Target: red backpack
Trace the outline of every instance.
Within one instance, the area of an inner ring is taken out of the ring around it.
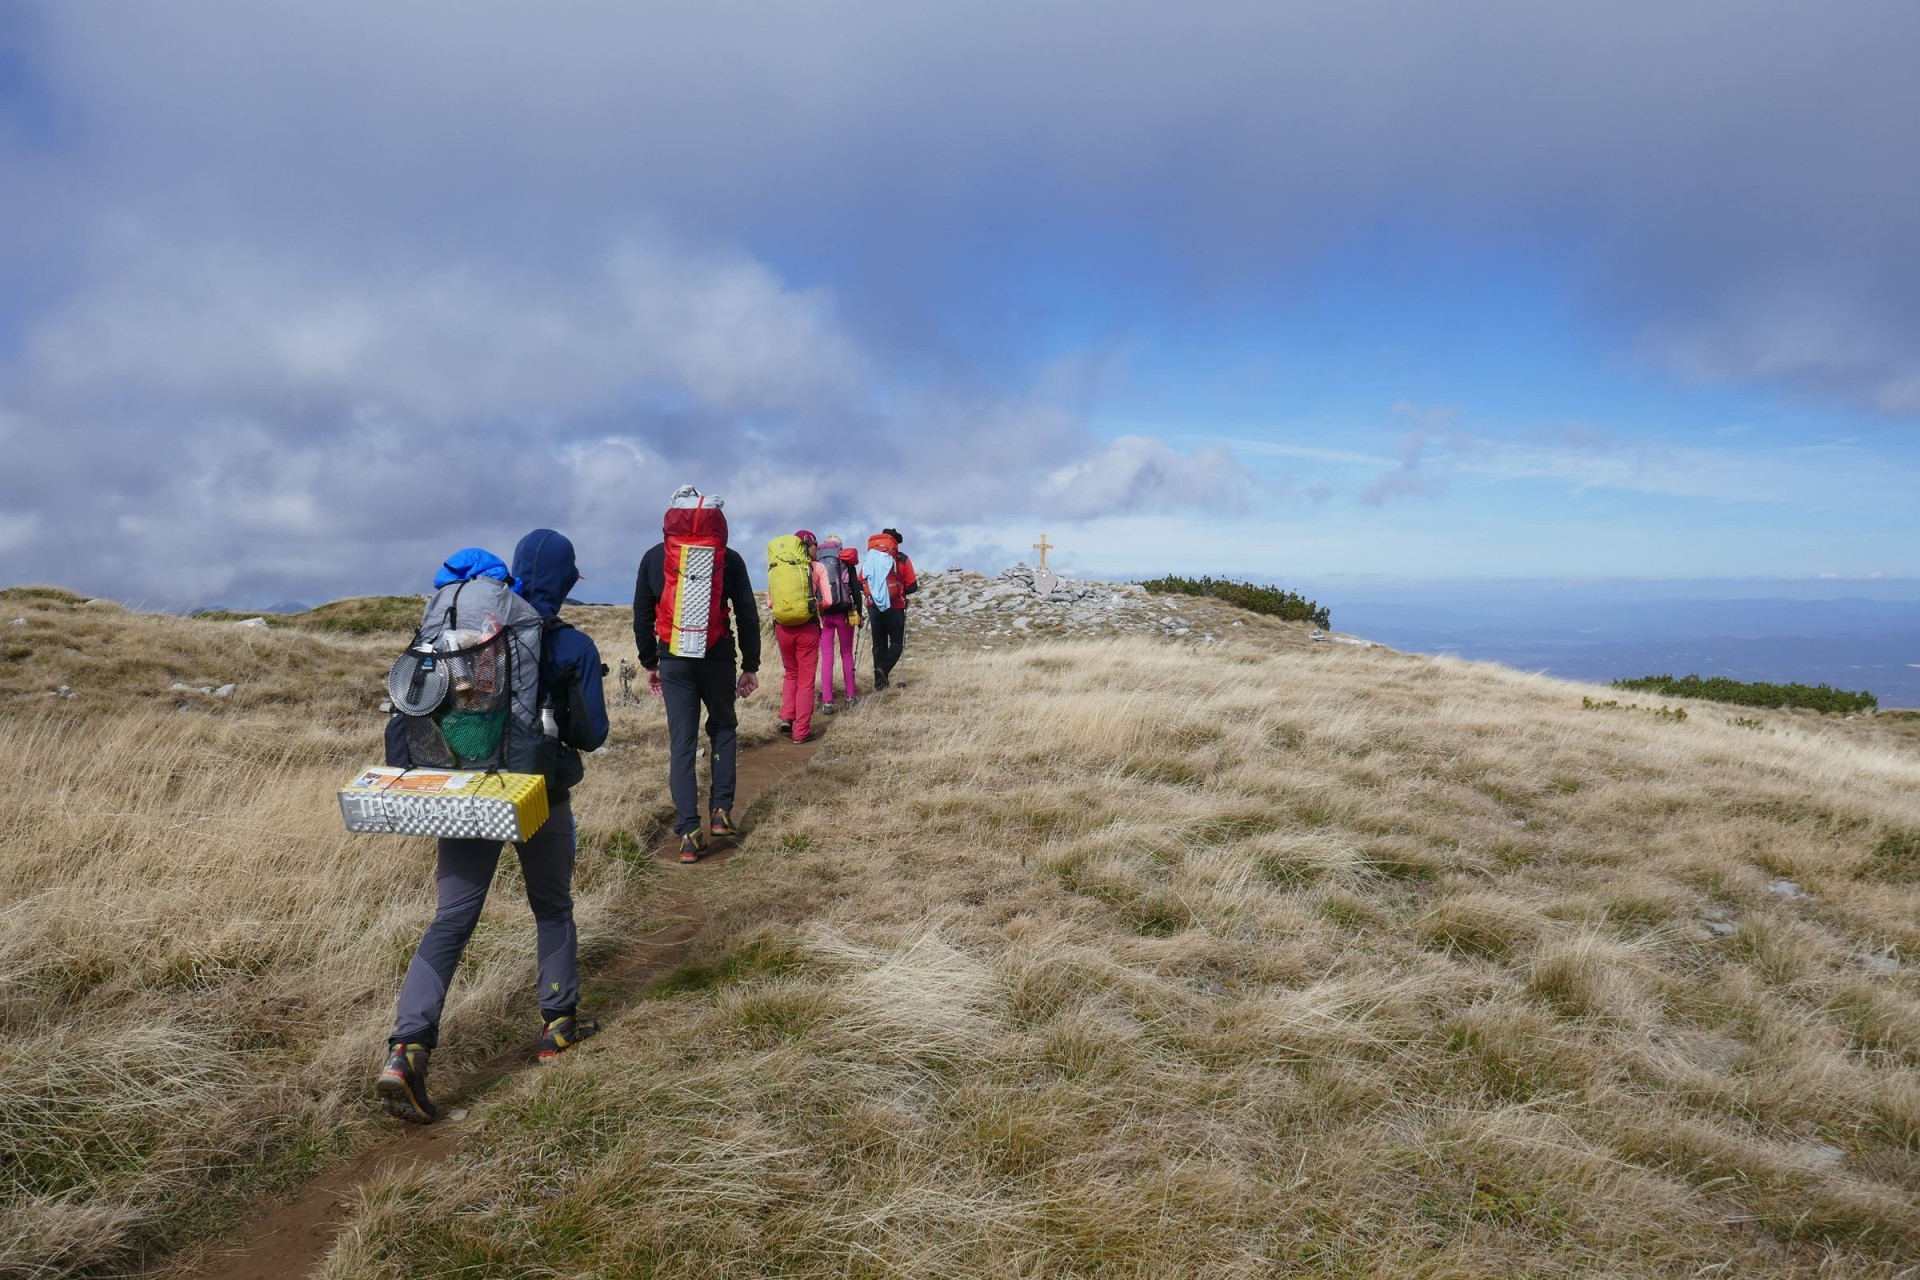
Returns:
[[[655,611],[655,633],[667,653],[680,657],[702,657],[729,632],[723,582],[728,529],[720,498],[705,498],[690,486],[683,486],[674,496],[664,519],[665,551],[663,589]]]
[[[891,609],[905,609],[907,596],[915,584],[910,562],[898,549],[898,542],[890,534],[873,534],[868,541],[869,550],[884,551],[893,561],[886,575],[886,589]]]

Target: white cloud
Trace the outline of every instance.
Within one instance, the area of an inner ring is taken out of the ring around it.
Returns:
[[[1648,328],[1639,345],[1643,355],[1697,380],[1778,382],[1848,395],[1890,416],[1920,418],[1920,360],[1906,316],[1881,308],[1870,298],[1834,282],[1814,281],[1785,285],[1751,286],[1714,305],[1664,319]]]
[[[624,235],[606,252],[542,268],[431,257],[378,263],[121,227],[87,283],[33,327],[5,383],[6,438],[19,466],[0,480],[0,501],[28,513],[17,520],[16,571],[108,591],[193,599],[221,593],[307,597],[406,584],[458,542],[505,546],[536,523],[566,526],[596,583],[625,574],[655,533],[667,493],[684,480],[727,494],[742,543],[805,524],[937,526],[983,515],[1069,510],[1079,517],[1214,501],[1231,486],[1230,466],[1217,448],[1186,454],[1139,436],[1103,444],[1073,402],[1077,380],[1050,366],[1025,390],[920,384],[885,367],[845,326],[830,292],[789,287],[768,265],[734,250],[686,248],[658,236]],[[87,493],[86,511],[63,496]]]
[[[1843,505],[1880,504],[1896,510],[1920,483],[1920,474],[1905,460],[1888,457],[1869,442],[1848,440],[1782,445],[1747,441],[1748,427],[1703,433],[1708,444],[1666,443],[1660,430],[1630,432],[1579,423],[1563,423],[1511,435],[1464,429],[1451,408],[1438,416],[1403,403],[1394,406],[1395,417],[1416,416],[1423,424],[1400,435],[1398,462],[1379,453],[1227,438],[1236,455],[1284,457],[1335,464],[1348,478],[1339,488],[1372,508],[1415,497],[1436,499],[1458,488],[1534,483],[1569,496],[1601,490],[1718,504],[1755,503],[1804,511],[1831,510]],[[1377,473],[1362,484],[1352,474],[1365,469]]]
[[[1078,520],[1092,518],[1109,512],[1204,506],[1239,507],[1242,497],[1232,458],[1224,449],[1212,448],[1185,455],[1154,439],[1129,435],[1113,441],[1096,454],[1051,471],[1039,486],[1035,499],[1042,511]]]

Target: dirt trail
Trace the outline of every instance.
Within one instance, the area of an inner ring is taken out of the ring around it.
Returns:
[[[535,1067],[536,1038],[495,1054],[437,1098],[443,1118],[431,1126],[396,1125],[392,1132],[347,1162],[313,1179],[290,1201],[273,1204],[234,1233],[227,1243],[201,1254],[196,1262],[173,1261],[151,1273],[174,1280],[283,1280],[309,1275],[326,1255],[345,1220],[359,1188],[399,1169],[433,1164],[449,1158],[485,1104],[485,1097],[499,1081]],[[657,910],[675,923],[638,939],[596,971],[581,975],[600,994],[592,1008],[609,1024],[640,999],[648,985],[682,963],[707,921],[707,911],[690,886],[670,890]],[[820,745],[776,742],[739,753],[736,809],[746,818],[758,797],[776,782],[806,764]],[[675,873],[698,874],[707,866],[728,861],[734,849],[724,841],[699,865],[681,867],[676,846],[663,845],[653,856],[671,864]],[[458,1121],[450,1113],[466,1111]]]

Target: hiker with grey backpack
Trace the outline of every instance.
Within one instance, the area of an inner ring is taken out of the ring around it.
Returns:
[[[556,531],[538,528],[519,541],[511,569],[479,548],[462,551],[442,566],[419,631],[400,663],[415,659],[411,679],[397,679],[394,712],[387,729],[387,764],[396,768],[470,769],[544,775],[549,816],[531,836],[514,844],[536,926],[539,1003],[543,1028],[539,1059],[549,1061],[599,1030],[595,1020],[577,1011],[580,984],[571,892],[577,841],[569,791],[585,775],[580,753],[600,748],[610,731],[602,683],[605,670],[592,640],[557,617],[578,576],[572,543]],[[441,1016],[459,960],[480,918],[503,844],[499,839],[440,838],[437,847],[437,909],[408,967],[377,1092],[389,1112],[412,1123],[431,1123],[439,1114],[426,1089],[428,1059],[437,1046]]]

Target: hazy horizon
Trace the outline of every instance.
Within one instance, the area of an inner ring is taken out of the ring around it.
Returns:
[[[1817,684],[1874,692],[1884,709],[1920,707],[1920,579],[1532,580],[1468,579],[1423,581],[1372,579],[1358,585],[1331,580],[1289,582],[1253,574],[1252,579],[1299,591],[1330,609],[1336,630],[1413,652],[1448,654],[1592,682],[1660,673]],[[323,603],[291,593],[208,601],[181,607],[256,610]],[[589,604],[628,604],[630,583],[583,582],[574,597]],[[1158,575],[1159,570],[1122,576],[1130,581]]]

